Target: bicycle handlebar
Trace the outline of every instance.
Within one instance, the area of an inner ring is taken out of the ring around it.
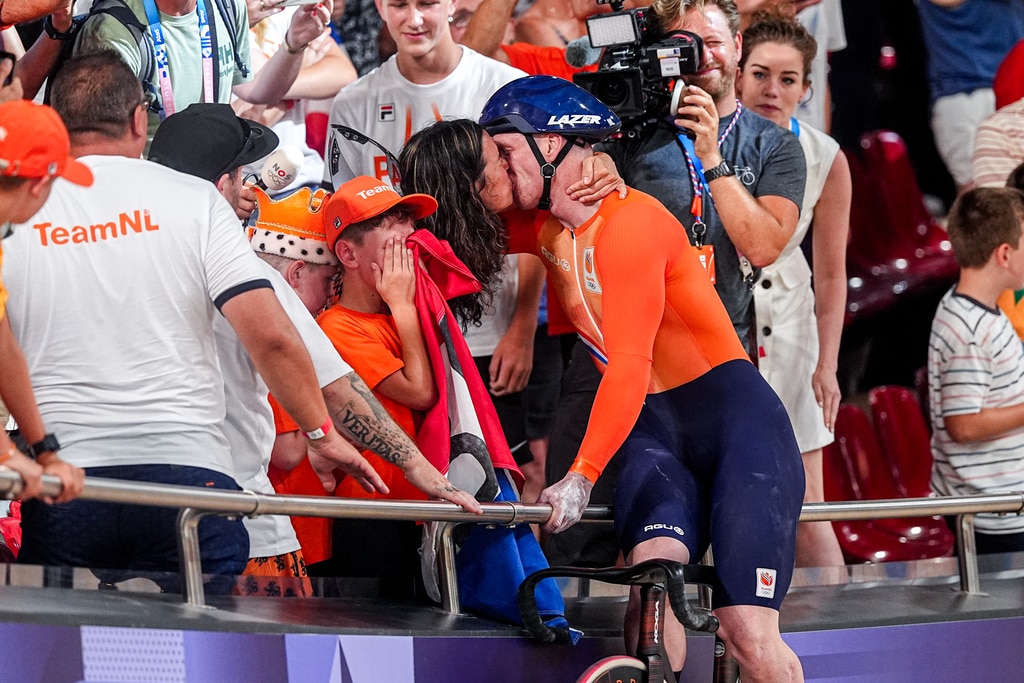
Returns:
[[[705,566],[684,564],[669,560],[654,559],[626,567],[598,568],[554,567],[534,572],[523,581],[518,591],[518,604],[524,626],[535,639],[548,643],[559,642],[569,642],[569,631],[564,628],[552,628],[546,625],[540,616],[536,606],[535,587],[542,579],[560,577],[583,578],[622,585],[664,584],[673,612],[685,628],[698,631],[715,632],[719,625],[718,619],[711,614],[694,610],[685,596],[686,580],[696,583],[709,584],[714,583],[714,568]]]

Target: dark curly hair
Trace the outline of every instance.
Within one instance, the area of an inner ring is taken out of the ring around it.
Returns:
[[[492,294],[499,287],[507,245],[507,233],[500,218],[485,207],[476,189],[476,182],[484,172],[483,149],[482,144],[484,131],[476,122],[467,119],[440,120],[413,135],[403,148],[399,160],[403,191],[430,194],[438,200],[439,208],[434,214],[420,221],[420,226],[449,242],[455,254],[470,270],[482,285],[482,293],[458,298],[451,301],[450,306],[462,325],[479,325],[485,306],[489,306]]]

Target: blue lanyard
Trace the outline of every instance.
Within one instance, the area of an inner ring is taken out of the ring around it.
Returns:
[[[693,141],[683,133],[677,131],[676,136],[683,149],[693,192],[693,199],[691,205],[691,213],[695,220],[695,226],[705,226],[702,220],[703,210],[703,195],[706,191],[709,198],[713,200],[709,186],[704,175],[702,163],[696,153]],[[737,108],[733,118],[718,139],[718,145],[720,149],[729,135],[735,127],[744,109],[742,104],[737,100]]]
[[[791,130],[798,139],[800,136],[800,125],[798,121],[795,117],[791,117]]]
[[[162,108],[160,113],[161,119],[174,113],[176,109],[173,96],[173,87],[171,82],[165,35],[161,23],[159,10],[154,0],[144,0],[146,15],[153,41],[157,72],[159,76]],[[207,9],[202,3],[197,2],[197,10],[201,47],[203,79],[203,101],[216,102],[216,96],[213,85],[213,52],[211,31]]]

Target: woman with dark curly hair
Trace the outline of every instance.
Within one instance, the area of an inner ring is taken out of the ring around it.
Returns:
[[[454,252],[482,283],[484,294],[449,302],[463,324],[479,316],[490,294],[499,291],[505,258],[508,238],[506,223],[534,220],[535,212],[515,211],[511,178],[494,142],[475,121],[461,120],[441,120],[412,135],[399,158],[403,191],[430,194],[438,200],[438,211],[419,224],[449,242]],[[531,372],[524,378],[525,392],[495,389],[494,368],[479,364],[485,383],[490,377],[494,402],[513,453],[526,479],[521,499],[532,503],[543,487],[549,433],[561,383],[563,365],[560,336],[550,336],[546,317],[531,339],[522,338],[516,343],[530,346],[533,354]],[[585,203],[597,201],[616,190],[626,189],[607,155],[595,155],[597,162],[586,160],[583,181],[570,189],[572,196]],[[537,258],[519,254],[524,266],[543,268]],[[572,331],[566,320],[562,321],[566,331]],[[525,439],[528,448],[520,447]]]
[[[496,212],[506,210],[511,204],[511,192],[504,198],[499,183],[488,183],[484,153],[483,130],[474,122],[467,119],[441,121],[422,130],[412,136],[403,149],[399,158],[403,188],[408,192],[430,194],[436,198],[440,207],[438,212],[421,221],[420,226],[429,230],[439,238],[448,241],[454,251],[481,283],[483,290],[482,295],[462,296],[449,304],[463,326],[480,323],[484,306],[500,283],[507,243],[506,230]]]

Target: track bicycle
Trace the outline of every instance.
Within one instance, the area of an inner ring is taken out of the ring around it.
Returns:
[[[625,567],[597,568],[553,567],[535,572],[525,579],[519,589],[518,602],[524,625],[534,639],[549,643],[569,643],[569,629],[548,627],[538,613],[534,593],[535,586],[544,578],[580,578],[621,585],[638,585],[641,589],[641,609],[639,638],[635,656],[619,655],[605,658],[592,665],[577,679],[575,683],[676,683],[664,645],[663,638],[666,595],[676,617],[687,629],[715,633],[720,623],[709,611],[692,607],[685,595],[686,582],[711,587],[716,579],[713,566],[684,564],[670,560],[656,559]],[[716,637],[714,683],[735,683],[738,679],[735,661],[728,658],[724,650],[724,642]]]

